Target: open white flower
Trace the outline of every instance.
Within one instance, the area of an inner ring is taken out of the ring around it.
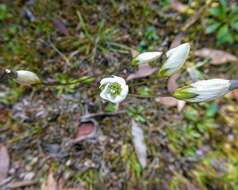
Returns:
[[[218,97],[222,96],[231,91],[231,82],[230,80],[220,79],[211,79],[209,80],[203,80],[193,83],[190,85],[180,88],[176,89],[176,90],[173,94],[174,97],[178,99],[184,100],[190,102],[200,102],[213,100]]]
[[[166,55],[168,58],[164,64],[162,66],[159,72],[160,76],[166,77],[169,76],[173,75],[175,73],[182,67],[186,60],[188,56],[190,49],[190,45],[189,43],[185,43],[180,45],[175,48],[169,50],[166,54]]]
[[[148,63],[154,61],[159,58],[162,54],[162,52],[145,52],[143,53],[142,53],[138,55],[132,60],[132,64],[141,64]]]
[[[16,81],[20,84],[25,85],[29,85],[36,84],[41,82],[40,78],[34,73],[30,71],[23,70],[20,70],[16,71]]]
[[[110,77],[106,78],[105,78],[101,80],[100,85],[101,92],[100,94],[101,98],[102,98],[113,103],[119,103],[125,99],[127,97],[129,89],[127,83],[126,85],[126,81],[123,78],[115,76]]]

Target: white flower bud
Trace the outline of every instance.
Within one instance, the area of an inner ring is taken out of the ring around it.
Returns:
[[[182,67],[186,60],[188,56],[190,49],[190,45],[189,43],[185,43],[181,45],[180,45],[175,48],[169,50],[166,54],[166,55],[168,58],[164,64],[162,66],[159,72],[160,76],[165,77],[170,76],[177,72]]]
[[[231,83],[231,81],[230,80],[220,79],[213,79],[209,80],[203,80],[193,83],[190,85],[180,88],[176,89],[176,90],[173,94],[174,97],[178,99],[184,100],[190,102],[200,102],[213,100],[224,95],[230,91]]]
[[[162,54],[162,52],[145,52],[143,53],[142,53],[137,56],[132,60],[132,64],[141,64],[148,63],[154,61],[159,58]]]
[[[38,76],[34,73],[30,71],[20,70],[18,71],[16,71],[16,80],[19,84],[26,85],[30,85],[40,83],[41,81]]]
[[[100,83],[100,87],[101,91],[100,95],[101,97],[102,98],[113,103],[119,103],[125,99],[128,94],[129,89],[127,83],[126,85],[126,81],[123,78],[115,76],[113,76],[111,77],[102,79]]]

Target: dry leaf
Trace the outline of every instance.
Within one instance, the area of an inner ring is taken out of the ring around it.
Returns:
[[[229,93],[236,101],[237,103],[238,101],[238,90],[233,90],[233,91]]]
[[[158,97],[160,98],[156,98],[155,101],[160,103],[161,104],[166,106],[167,107],[172,107],[177,106],[177,104],[178,100],[176,98],[172,97]]]
[[[177,73],[173,75],[168,79],[167,88],[170,93],[173,93],[178,87],[178,86],[177,82],[176,82],[180,75],[181,74]]]
[[[133,141],[137,156],[140,163],[143,168],[146,167],[147,161],[147,154],[146,152],[147,148],[144,141],[144,134],[142,130],[134,120],[132,120],[132,133]]]
[[[86,189],[82,187],[77,187],[79,188],[63,188],[63,190],[86,190]]]
[[[180,45],[183,37],[184,37],[184,34],[182,33],[178,33],[180,34],[176,35],[170,46],[170,49],[174,48]]]
[[[186,102],[182,100],[178,100],[177,104],[177,108],[180,113],[185,106],[186,104]]]
[[[69,34],[69,31],[68,30],[64,24],[60,19],[55,19],[51,22],[53,22],[53,25],[58,31],[66,36],[70,35]]]
[[[143,64],[139,65],[138,71],[134,73],[129,75],[126,80],[128,81],[130,80],[143,78],[151,75],[158,70],[156,69],[158,68],[154,68],[152,67],[148,64]]]
[[[175,99],[177,98],[171,97],[167,96],[169,97],[159,97],[155,99],[155,101],[169,108],[170,107],[174,107],[176,106],[179,112],[182,111],[182,110],[184,107],[186,103],[187,102],[180,100]]]
[[[6,123],[8,121],[10,113],[8,109],[5,108],[0,105],[0,123]]]
[[[36,184],[39,182],[36,180],[26,180],[22,181],[19,181],[13,182],[7,186],[11,189],[15,189],[26,188],[27,186],[31,186]]]
[[[229,62],[238,62],[238,58],[235,56],[227,52],[219,50],[212,49],[206,48],[205,48],[195,51],[195,55],[199,57],[207,58],[211,59],[211,64],[217,65],[222,64]]]
[[[50,169],[46,183],[42,185],[41,190],[59,190],[57,181],[55,180],[52,170]]]
[[[71,140],[66,144],[69,146],[71,146],[80,142],[86,139],[87,139],[91,138],[95,136],[97,131],[96,123],[92,120],[92,121],[81,122],[78,129],[77,134],[75,139]]]
[[[77,134],[76,138],[78,142],[83,140],[87,138],[89,138],[95,135],[96,131],[96,127],[95,123],[91,121],[86,121],[88,122],[83,122],[81,123],[77,132]]]
[[[10,164],[10,160],[7,148],[3,145],[0,144],[0,183],[5,179],[6,179],[8,172]]]
[[[132,49],[131,50],[131,54],[133,58],[140,54],[141,53],[136,50]]]
[[[171,0],[171,3],[170,4],[172,9],[180,13],[184,13],[188,8],[188,6],[184,4],[183,4],[177,0]]]

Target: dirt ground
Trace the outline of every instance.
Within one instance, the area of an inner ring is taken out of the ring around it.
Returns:
[[[203,103],[185,103],[169,97],[164,99],[160,97],[177,87],[201,79],[219,78],[236,79],[238,72],[238,44],[238,31],[232,33],[234,40],[223,39],[217,34],[207,32],[212,7],[219,6],[219,1],[212,0],[208,1],[142,0],[0,0],[0,69],[29,70],[35,72],[42,80],[64,83],[85,77],[94,77],[90,80],[79,84],[55,86],[22,86],[11,80],[0,81],[0,189],[41,190],[71,189],[78,190],[238,190],[238,93],[234,91],[214,101]],[[161,60],[142,71],[142,75],[138,76],[138,68],[131,64],[132,57],[139,52],[148,51],[165,51],[184,42],[191,42],[191,51],[186,64],[179,73],[168,79],[158,77],[157,70],[161,65]],[[124,78],[136,73],[136,77],[128,81],[130,93],[127,99],[117,108],[111,103],[103,101],[100,97],[99,83],[102,78],[115,74]],[[138,155],[133,142],[132,127],[133,121],[143,131],[147,153],[147,165],[143,167],[138,159]],[[235,1],[227,1],[227,7],[237,6]],[[200,50],[206,48],[208,54],[202,55]],[[219,50],[220,54],[213,55],[215,50]],[[225,23],[231,21],[224,19]],[[151,72],[151,67],[156,69]]]

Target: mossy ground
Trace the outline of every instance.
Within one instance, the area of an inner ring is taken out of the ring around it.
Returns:
[[[113,74],[125,77],[135,69],[131,64],[131,50],[135,49],[139,51],[167,49],[178,34],[183,34],[182,41],[192,43],[192,51],[186,66],[191,67],[202,61],[194,56],[194,50],[205,47],[222,49],[231,53],[236,54],[237,45],[217,45],[215,37],[205,33],[204,22],[208,15],[209,4],[198,0],[191,2],[183,2],[189,6],[189,12],[179,13],[171,9],[169,0],[156,1],[148,0],[135,1],[91,0],[38,0],[28,1],[20,0],[12,1],[2,0],[0,6],[0,60],[1,68],[9,68],[30,70],[35,72],[44,79],[56,79],[63,82],[85,76],[96,76],[97,80],[89,85],[74,85],[52,88],[29,88],[22,87],[10,81],[0,85],[7,96],[1,96],[0,125],[1,136],[0,141],[8,147],[11,159],[11,169],[8,174],[16,180],[24,180],[27,174],[33,173],[37,181],[36,185],[24,189],[40,189],[40,185],[48,175],[48,169],[52,168],[57,178],[64,179],[65,186],[70,187],[84,186],[88,189],[149,189],[192,190],[196,189],[227,190],[238,189],[238,105],[233,96],[228,95],[213,102],[194,104],[186,104],[185,108],[179,113],[176,108],[167,108],[157,103],[151,98],[142,99],[134,97],[130,97],[120,105],[120,110],[129,110],[129,113],[116,116],[97,119],[100,134],[98,138],[89,141],[85,141],[68,149],[63,145],[67,140],[74,137],[78,126],[80,117],[88,113],[93,113],[113,111],[113,106],[107,103],[103,103],[99,97],[98,82],[102,77]],[[130,127],[131,117],[142,123],[148,149],[148,166],[143,170],[137,159],[133,146]],[[140,84],[140,88],[132,87],[130,92],[145,95],[159,95],[165,92],[167,84],[165,80],[153,75],[147,78],[130,82],[131,87]],[[232,64],[216,65],[205,64],[198,68],[202,78],[233,78],[237,73],[238,65]],[[195,24],[184,30],[185,23],[192,17],[200,7],[205,5],[205,9]],[[191,82],[190,78],[184,69],[180,77],[181,84]]]

